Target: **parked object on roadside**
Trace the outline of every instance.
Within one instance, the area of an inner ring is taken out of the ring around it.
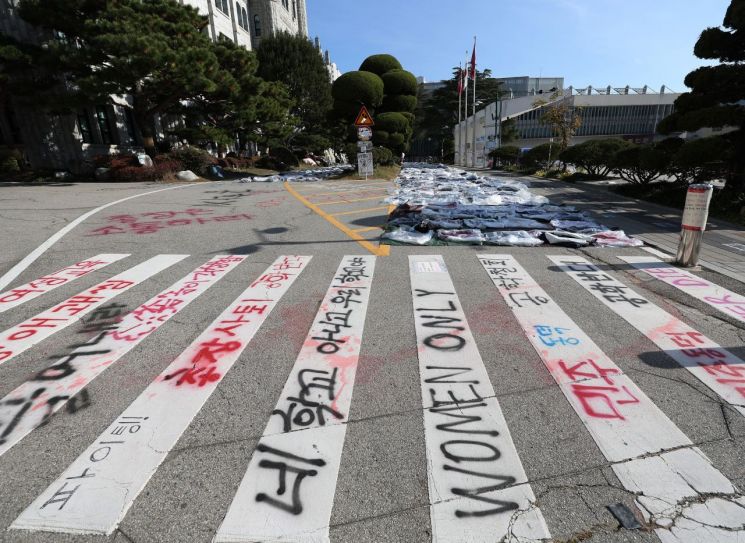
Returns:
[[[600,236],[596,240],[592,235],[613,232],[610,228],[593,221],[588,214],[573,207],[551,204],[548,199],[531,191],[528,184],[521,180],[487,177],[442,165],[406,163],[397,180],[397,187],[384,201],[397,207],[390,216],[389,226],[409,228],[421,232],[435,232],[431,244],[483,244],[514,246],[537,246],[542,244],[544,239],[550,243],[576,247],[591,245],[625,247],[638,247],[641,242],[628,238]],[[550,231],[551,236],[542,235]]]
[[[631,238],[626,235],[624,231],[620,230],[612,230],[598,233],[592,235],[595,244],[599,246],[608,247],[641,247],[644,245],[642,241],[637,239]]]
[[[542,232],[538,231],[523,231],[506,231],[490,232],[484,233],[484,243],[490,245],[524,247],[535,247],[545,244],[541,238]]]
[[[575,233],[563,231],[554,231],[552,232],[545,232],[544,236],[547,242],[551,245],[564,246],[564,247],[577,248],[589,246],[593,240],[591,236]]]
[[[434,236],[434,232],[430,231],[422,233],[408,226],[401,226],[388,232],[384,233],[382,237],[399,243],[415,245],[426,245],[431,241]]]
[[[182,181],[194,181],[199,179],[199,177],[190,170],[183,170],[185,171],[180,171],[176,173],[176,178]]]

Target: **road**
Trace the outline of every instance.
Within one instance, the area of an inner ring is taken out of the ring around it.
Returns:
[[[0,298],[0,542],[202,542],[217,541],[446,542],[553,541],[642,542],[745,541],[745,401],[745,286],[733,278],[703,268],[684,278],[656,263],[634,266],[632,257],[655,258],[643,249],[466,247],[386,247],[377,242],[389,208],[382,201],[391,182],[335,181],[301,184],[244,184],[231,181],[176,188],[119,203],[85,220],[28,266]],[[96,206],[163,187],[138,184],[0,188],[0,277],[64,225]],[[537,183],[540,192],[558,200],[570,198],[604,211],[609,208],[555,184]],[[626,530],[608,509],[623,503],[645,526]],[[614,226],[613,213],[602,220]]]

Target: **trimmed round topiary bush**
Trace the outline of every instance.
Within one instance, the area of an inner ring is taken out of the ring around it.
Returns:
[[[402,113],[394,112],[388,112],[378,115],[375,121],[378,128],[386,131],[392,134],[395,133],[403,133],[410,128],[409,121]]]
[[[410,72],[403,70],[392,70],[382,75],[381,77],[384,83],[386,95],[403,95],[416,96],[418,91],[418,83],[415,76]]]
[[[362,104],[370,108],[376,108],[382,103],[384,92],[384,85],[382,79],[374,73],[363,71],[355,71],[346,73],[336,80],[332,88],[332,93],[335,101],[334,108],[338,115],[357,115]]]
[[[383,102],[383,109],[392,112],[405,112],[412,113],[415,111],[417,104],[417,97],[408,95],[393,95],[391,96],[386,96]]]
[[[389,144],[392,148],[397,149],[401,149],[404,145],[406,141],[406,136],[402,133],[395,133],[390,135]]]
[[[396,58],[389,54],[378,54],[367,57],[360,66],[360,71],[366,71],[374,73],[380,76],[392,70],[402,70],[403,68],[400,62]]]
[[[413,127],[416,119],[416,117],[413,112],[403,111],[399,112],[405,117],[406,117],[409,122],[409,126]]]
[[[390,136],[390,132],[383,130],[374,130],[373,135],[373,142],[377,145],[385,145],[388,143]]]

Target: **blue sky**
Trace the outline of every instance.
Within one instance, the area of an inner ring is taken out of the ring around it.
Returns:
[[[685,90],[683,79],[688,72],[705,63],[693,56],[693,46],[704,27],[721,25],[730,0],[360,0],[307,0],[311,36],[318,36],[342,71],[355,70],[367,55],[382,52],[394,54],[408,70],[431,81],[448,78],[452,67],[465,58],[472,45],[474,35],[478,36],[478,69],[491,68],[495,76],[564,76],[566,85],[603,87],[608,85],[658,88],[663,84],[678,92]]]

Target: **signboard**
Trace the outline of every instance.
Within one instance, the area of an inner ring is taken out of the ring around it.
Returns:
[[[682,226],[683,230],[701,231],[705,230],[708,218],[709,206],[712,197],[713,189],[711,185],[699,184],[689,186],[682,221]]]
[[[358,153],[358,174],[361,176],[368,176],[373,174],[374,168],[373,161],[373,157],[372,153]]]
[[[365,153],[371,151],[373,147],[373,143],[370,141],[358,141],[357,143],[360,153]]]
[[[370,127],[374,126],[374,122],[371,116],[365,106],[362,107],[356,119],[354,124],[358,127]]]
[[[373,132],[372,131],[369,127],[358,127],[358,139],[361,141],[368,141],[372,139]]]

